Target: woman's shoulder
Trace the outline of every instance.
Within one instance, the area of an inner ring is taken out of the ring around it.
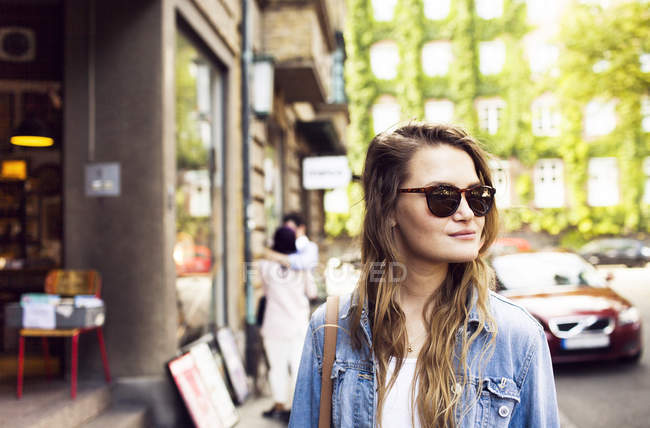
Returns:
[[[538,336],[543,329],[540,323],[522,306],[504,296],[490,290],[490,305],[492,314],[495,319],[499,333],[509,336]]]
[[[349,293],[338,297],[338,317],[337,317],[339,325],[343,323],[347,323],[347,320],[351,305],[353,301],[353,294]],[[326,310],[327,302],[324,302],[314,311],[311,317],[311,324],[313,329],[318,328],[324,324],[325,324]]]

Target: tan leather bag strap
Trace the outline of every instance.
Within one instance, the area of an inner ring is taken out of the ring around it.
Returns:
[[[324,328],[325,329],[324,338],[324,349],[321,382],[321,390],[319,420],[319,428],[330,428],[331,424],[332,398],[332,381],[331,376],[332,368],[335,356],[337,337],[339,296],[331,296],[327,298],[326,309],[326,316]]]

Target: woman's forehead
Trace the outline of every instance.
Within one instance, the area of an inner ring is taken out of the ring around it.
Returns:
[[[474,163],[471,157],[465,151],[445,144],[435,146],[422,148],[417,151],[410,160],[408,167],[408,177],[407,181],[409,185],[424,186],[433,184],[444,183],[451,184],[460,187],[465,187],[479,182]]]

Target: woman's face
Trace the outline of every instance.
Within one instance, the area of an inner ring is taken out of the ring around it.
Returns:
[[[401,193],[398,198],[395,214],[395,234],[400,260],[407,262],[421,262],[433,264],[455,262],[466,262],[476,259],[481,245],[481,236],[486,217],[476,217],[469,207],[464,194],[456,212],[448,217],[435,217],[428,208],[425,195],[421,193]],[[464,151],[445,144],[436,146],[423,147],[415,153],[408,165],[408,179],[401,184],[401,188],[411,188],[424,187],[436,184],[450,184],[462,189],[480,183],[471,157]]]

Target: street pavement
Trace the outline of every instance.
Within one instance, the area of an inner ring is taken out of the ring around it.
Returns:
[[[240,418],[239,423],[235,426],[238,428],[286,428],[287,425],[280,422],[262,417],[262,412],[271,408],[273,404],[272,398],[268,395],[264,395],[262,396],[249,398],[242,406],[238,407],[238,411]]]

